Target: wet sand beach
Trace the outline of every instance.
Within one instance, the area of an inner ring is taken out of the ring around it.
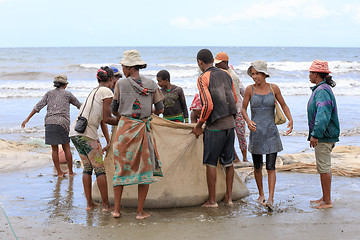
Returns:
[[[277,184],[275,192],[275,210],[271,212],[256,203],[257,191],[254,179],[250,179],[246,183],[250,191],[250,196],[236,202],[233,207],[222,205],[217,209],[209,209],[198,207],[166,209],[150,209],[146,211],[152,215],[149,219],[139,221],[135,219],[136,209],[129,208],[123,209],[120,219],[114,219],[111,214],[102,212],[100,207],[92,211],[85,211],[86,204],[81,181],[81,167],[75,167],[76,175],[72,178],[57,178],[51,162],[40,167],[0,174],[0,201],[5,212],[0,211],[0,239],[15,239],[14,232],[18,239],[163,239],[272,239],[357,239],[359,234],[360,214],[360,183],[359,178],[333,176],[332,194],[334,205],[333,209],[318,210],[310,207],[309,200],[320,198],[321,189],[318,175],[281,172],[277,173]],[[7,216],[11,224],[14,234],[7,220]],[[265,176],[264,184],[268,184]]]

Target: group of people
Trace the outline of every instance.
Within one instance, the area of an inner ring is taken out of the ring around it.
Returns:
[[[97,205],[93,202],[91,193],[92,173],[95,172],[103,206],[103,212],[111,209],[108,198],[107,181],[103,158],[104,152],[109,148],[110,140],[107,124],[115,126],[113,149],[115,168],[113,184],[115,203],[112,215],[116,218],[121,216],[121,199],[124,186],[138,184],[138,206],[136,218],[143,219],[150,216],[143,209],[150,184],[158,180],[153,176],[163,176],[160,162],[150,124],[152,114],[161,114],[168,120],[185,123],[190,122],[183,89],[170,83],[170,73],[165,70],[158,71],[157,82],[140,75],[140,69],[146,68],[147,64],[142,60],[137,50],[125,51],[121,62],[124,79],[117,68],[101,67],[96,74],[98,86],[90,92],[85,102],[81,105],[74,95],[65,90],[68,83],[66,75],[57,75],[54,79],[55,90],[48,91],[20,126],[24,127],[33,115],[47,105],[47,113],[45,117],[45,143],[52,146],[52,158],[59,178],[66,174],[60,169],[58,145],[62,145],[68,167],[68,175],[73,176],[72,165],[72,158],[69,144],[71,139],[80,156],[83,166],[83,183],[87,204],[87,211],[92,209]],[[283,149],[277,126],[274,121],[276,103],[280,105],[288,121],[286,134],[292,133],[293,120],[289,109],[277,85],[266,81],[270,75],[265,61],[253,61],[246,72],[253,79],[254,84],[244,87],[229,63],[229,56],[223,52],[218,53],[215,58],[209,49],[201,49],[197,55],[197,63],[202,73],[197,80],[198,93],[191,104],[191,122],[194,126],[191,132],[197,137],[203,135],[204,145],[203,162],[206,167],[206,173],[209,197],[202,207],[218,207],[216,200],[216,166],[220,163],[226,170],[226,193],[223,201],[228,205],[232,205],[232,192],[236,155],[234,144],[236,131],[243,160],[247,162],[247,145],[245,135],[245,121],[250,131],[248,151],[252,154],[255,179],[259,193],[257,201],[270,209],[273,207],[276,178],[275,167],[277,153]],[[331,89],[335,84],[331,77],[327,62],[315,59],[309,70],[309,79],[314,85],[308,105],[308,115],[310,147],[314,147],[318,172],[320,176],[323,195],[320,199],[310,201],[317,208],[332,208],[331,195],[331,150],[339,139],[340,130],[335,97]],[[69,108],[71,103],[79,109],[79,116],[87,118],[87,126],[84,132],[75,131],[76,119],[70,128]],[[265,198],[262,173],[263,155],[266,155],[266,169],[268,173],[269,197]],[[98,129],[100,125],[108,145],[102,147],[99,140]],[[251,117],[246,113],[250,102]]]

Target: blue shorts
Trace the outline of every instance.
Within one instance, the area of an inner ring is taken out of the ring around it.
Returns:
[[[203,164],[212,166],[216,167],[218,162],[222,165],[226,167],[233,165],[233,160],[235,159],[234,138],[235,140],[234,128],[224,130],[211,130],[205,129],[203,138],[204,142]]]

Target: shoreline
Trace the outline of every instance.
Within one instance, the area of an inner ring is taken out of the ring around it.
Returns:
[[[250,239],[289,239],[289,234],[295,239],[356,239],[359,233],[360,215],[360,185],[357,177],[343,177],[334,175],[332,194],[334,205],[331,209],[318,210],[310,207],[309,200],[318,198],[321,193],[320,181],[318,174],[311,174],[282,172],[278,165],[277,182],[275,193],[275,210],[271,212],[256,203],[257,191],[254,179],[247,180],[246,184],[250,191],[250,196],[234,202],[234,206],[230,207],[220,204],[219,209],[206,209],[199,207],[191,207],[160,209],[145,209],[152,216],[148,219],[139,221],[135,220],[136,208],[122,208],[122,216],[118,219],[114,219],[111,214],[101,212],[101,208],[97,208],[92,211],[85,211],[86,203],[81,183],[82,169],[74,164],[75,177],[56,178],[51,159],[51,154],[44,151],[43,147],[27,146],[10,142],[11,147],[26,148],[23,152],[18,151],[19,156],[26,158],[24,154],[31,156],[39,154],[45,158],[33,161],[37,164],[18,167],[13,171],[0,171],[0,201],[5,213],[0,208],[0,239],[15,239],[6,217],[8,217],[11,225],[18,239],[35,239],[39,240],[66,239],[119,239],[139,239],[145,237],[150,240],[162,238],[183,239],[218,239],[222,238],[233,239],[245,238]],[[335,158],[344,159],[342,154],[356,162],[356,154],[360,151],[360,147],[341,146],[334,150]],[[312,153],[306,153],[288,154],[281,155],[283,166],[291,166],[290,161],[294,163],[299,159],[313,161]],[[267,186],[267,177],[265,176],[263,185]],[[1,147],[7,141],[1,140]],[[335,165],[342,166],[338,160]],[[352,168],[356,167],[351,161]],[[9,151],[11,157],[14,152]],[[265,194],[269,194],[266,187]]]
[[[252,239],[289,239],[289,235],[296,239],[356,239],[358,235],[358,226],[360,222],[360,204],[358,200],[360,196],[358,178],[340,177],[334,176],[333,185],[333,196],[334,206],[330,209],[318,210],[310,207],[309,200],[317,198],[321,191],[318,175],[281,172],[277,174],[278,179],[277,188],[275,192],[275,210],[271,212],[256,203],[257,193],[256,185],[253,179],[247,182],[250,192],[250,196],[235,202],[233,208],[220,204],[219,209],[207,209],[200,207],[192,207],[161,209],[144,209],[152,216],[148,219],[142,220],[135,220],[136,208],[122,208],[122,216],[118,219],[114,219],[109,212],[103,213],[100,207],[90,211],[85,211],[86,203],[82,189],[80,168],[75,168],[76,175],[72,178],[67,177],[60,179],[52,175],[52,169],[48,166],[36,170],[7,173],[0,176],[0,181],[10,180],[8,186],[0,185],[0,201],[8,216],[12,227],[18,239],[35,239],[39,240],[72,239],[89,240],[95,239],[129,239],[169,239],[219,239],[225,237],[229,239],[237,239],[241,238]],[[15,239],[4,215],[0,210],[0,239]],[[18,178],[19,182],[11,181]],[[25,173],[26,177],[19,179]],[[263,183],[266,184],[266,176]]]

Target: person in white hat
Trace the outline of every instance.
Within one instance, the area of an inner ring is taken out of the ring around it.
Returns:
[[[149,188],[149,184],[158,181],[152,176],[162,176],[159,160],[149,124],[151,120],[151,116],[152,112],[158,115],[164,111],[163,96],[156,82],[152,80],[140,75],[139,70],[144,68],[148,65],[141,59],[139,52],[135,50],[124,51],[123,59],[120,61],[125,78],[120,79],[115,85],[113,102],[112,103],[112,113],[120,119],[113,146],[114,150],[114,160],[116,169],[114,174],[113,183],[114,189],[115,207],[112,215],[116,218],[120,216],[121,212],[121,199],[124,186],[138,184],[138,205],[136,219],[143,219],[151,216],[143,211],[143,209]]]
[[[289,120],[287,134],[291,133],[293,128],[293,120],[289,109],[282,95],[279,87],[275,84],[267,83],[266,78],[271,77],[267,69],[267,62],[261,60],[252,62],[247,71],[248,75],[253,79],[254,84],[248,86],[245,90],[245,95],[243,100],[242,111],[244,117],[250,131],[248,150],[252,155],[254,166],[254,174],[259,193],[258,202],[272,210],[274,199],[274,194],[276,179],[275,166],[277,153],[283,150],[282,144],[277,127],[275,124],[275,104],[281,103],[280,104],[288,120]],[[262,172],[263,160],[263,154],[266,154],[266,167],[268,174],[268,178],[269,196],[266,202],[264,193],[262,180],[263,180]],[[247,113],[247,108],[250,101],[251,108],[251,120]]]
[[[70,103],[80,109],[81,104],[78,100],[72,93],[65,90],[68,84],[67,77],[68,76],[61,74],[55,76],[53,81],[55,89],[48,91],[41,100],[41,101],[37,103],[27,118],[22,122],[21,127],[24,128],[26,124],[34,114],[40,112],[41,109],[47,105],[47,113],[45,117],[45,144],[51,145],[52,149],[52,158],[58,177],[62,177],[66,174],[60,169],[59,154],[59,149],[58,145],[60,144],[65,153],[65,156],[68,167],[68,172],[70,176],[73,176],[72,163],[72,154],[70,150],[70,140],[69,136],[70,126]]]

